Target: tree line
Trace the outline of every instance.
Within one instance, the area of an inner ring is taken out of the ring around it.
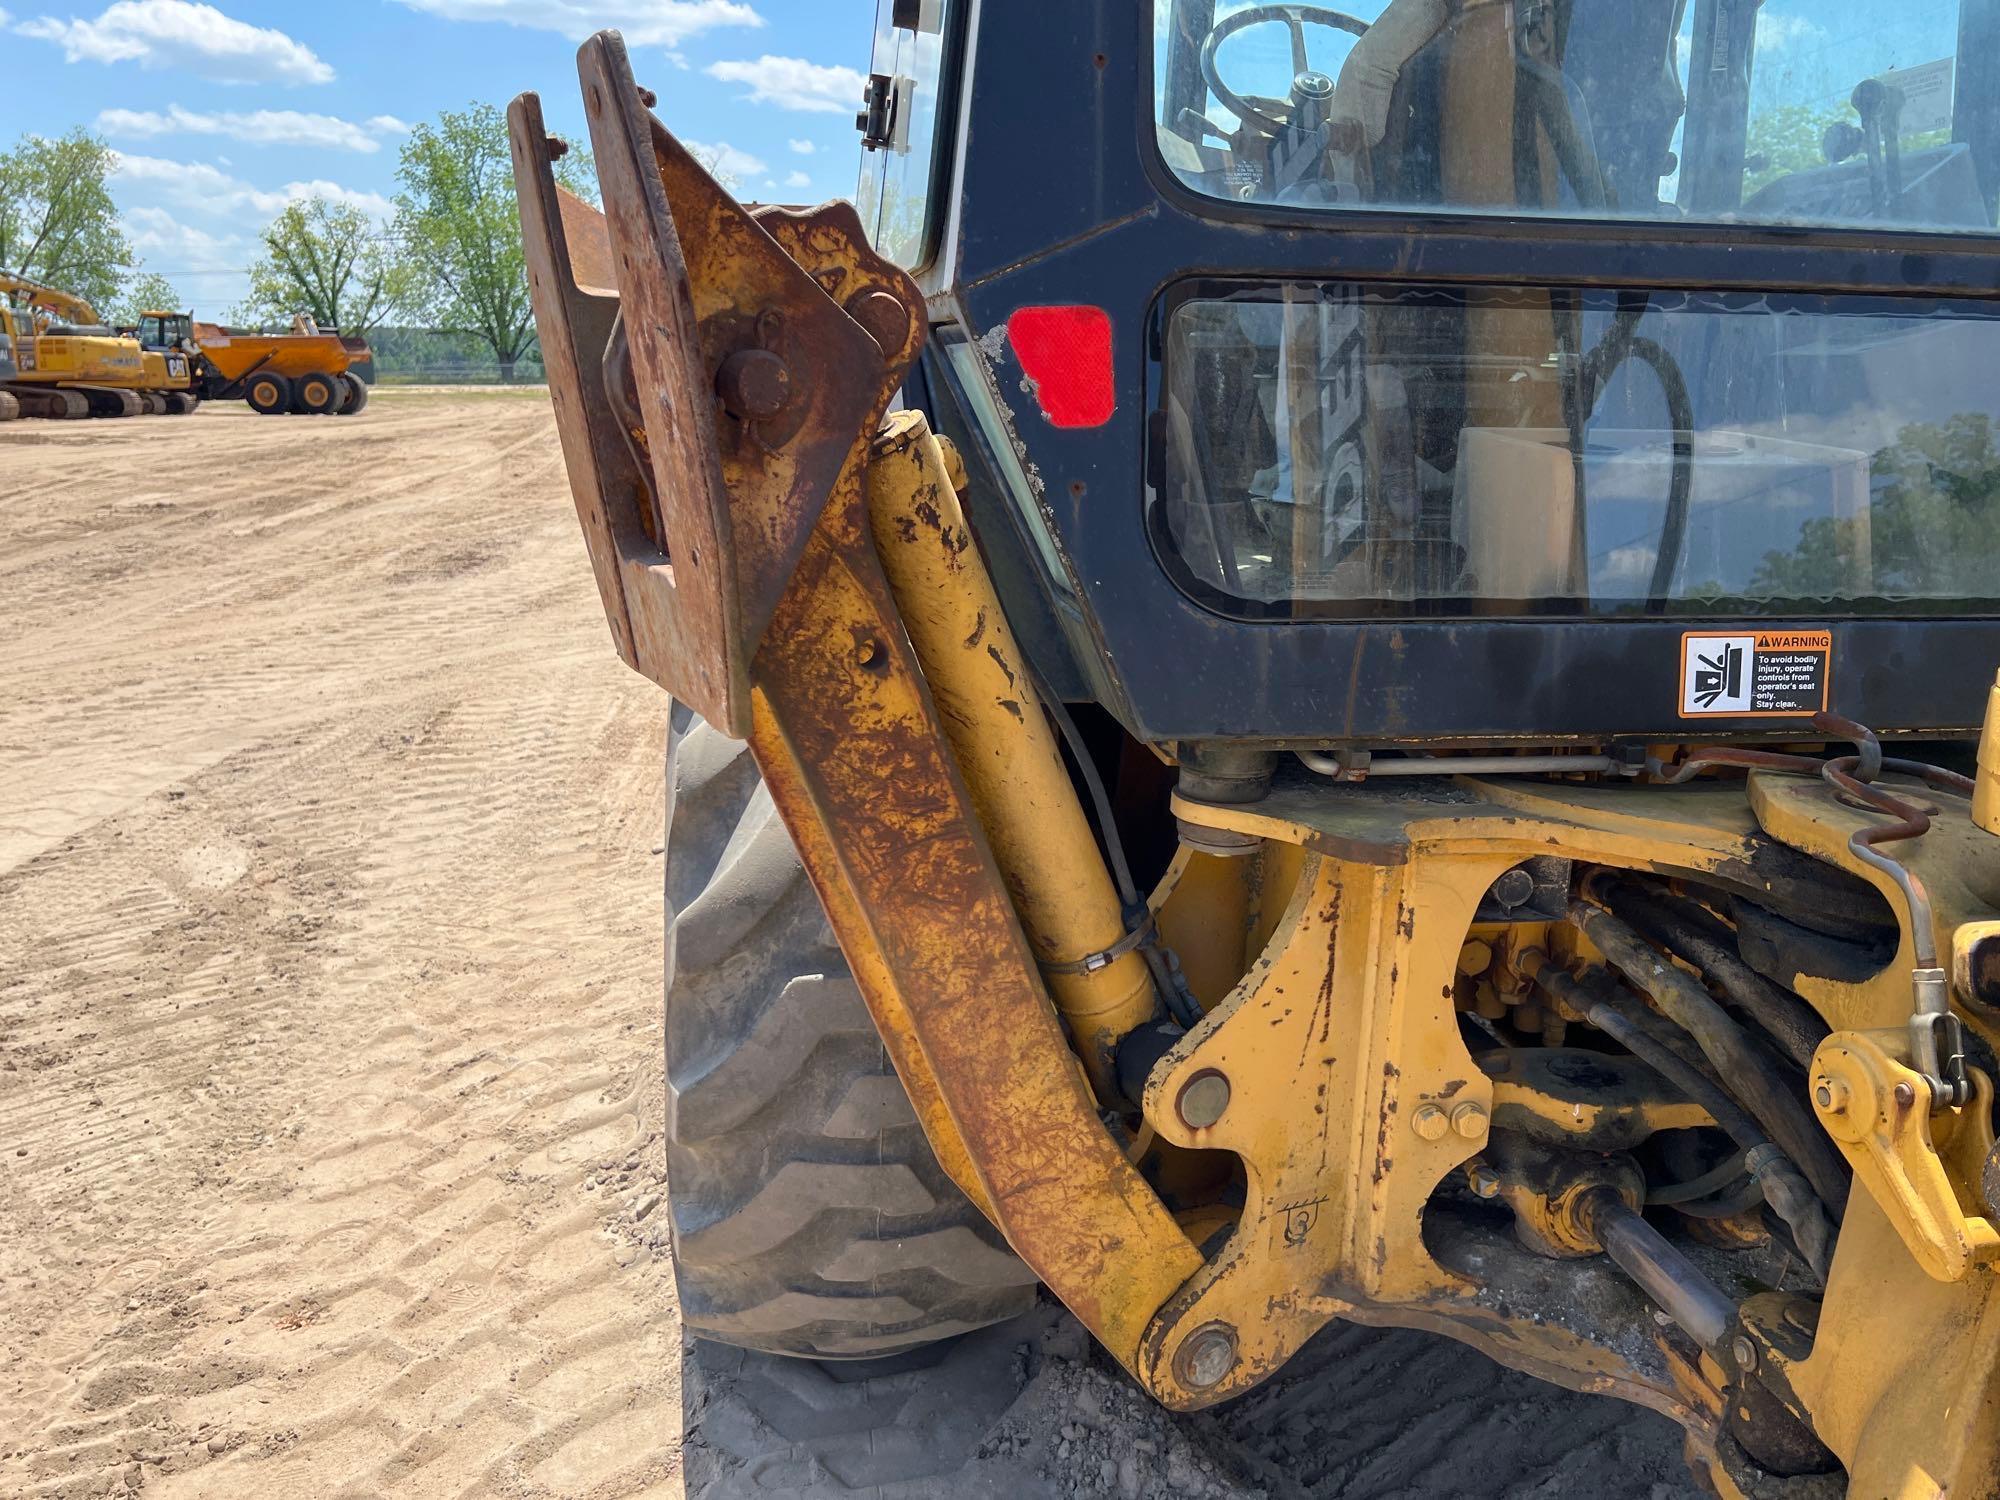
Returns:
[[[477,104],[415,127],[401,146],[393,215],[385,222],[352,203],[317,196],[291,201],[262,229],[246,302],[225,314],[230,323],[285,326],[299,313],[349,334],[396,331],[404,342],[438,351],[444,363],[458,364],[469,347],[486,350],[505,381],[537,351],[506,122],[498,108]],[[143,268],[118,215],[108,183],[118,159],[107,143],[80,128],[56,139],[30,134],[0,157],[0,269],[74,293],[127,324],[148,309],[186,310],[187,304],[167,278]],[[565,187],[595,197],[588,153],[573,151],[556,165]],[[211,310],[196,308],[197,316],[220,322]]]

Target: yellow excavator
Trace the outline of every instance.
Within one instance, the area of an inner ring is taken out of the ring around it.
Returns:
[[[194,410],[187,357],[170,351],[147,351],[134,338],[103,325],[92,305],[80,297],[16,276],[0,274],[0,291],[9,301],[0,318],[0,393],[9,398],[0,404],[0,421],[19,415],[60,419],[150,414],[185,414]]]

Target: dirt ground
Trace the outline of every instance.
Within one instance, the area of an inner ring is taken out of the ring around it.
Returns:
[[[0,428],[0,1406],[0,1495],[196,1497],[820,1495],[842,1478],[872,1496],[1679,1497],[1689,1492],[1669,1425],[1616,1403],[1555,1393],[1430,1337],[1329,1330],[1284,1379],[1222,1413],[1179,1421],[1147,1406],[1057,1309],[966,1341],[937,1360],[852,1373],[683,1347],[664,1246],[658,991],[662,698],[612,655],[581,548],[545,400],[534,393],[385,393],[360,420],[267,420],[224,406],[191,418]]]

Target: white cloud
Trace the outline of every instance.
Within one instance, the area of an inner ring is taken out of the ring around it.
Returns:
[[[577,41],[609,27],[620,30],[631,45],[671,47],[701,33],[723,27],[761,27],[765,22],[752,6],[739,0],[613,0],[609,3],[590,3],[586,0],[399,0],[403,5],[450,20],[493,22],[556,32]]]
[[[407,134],[413,129],[411,124],[395,116],[384,114],[369,117],[365,123],[368,129],[384,134]]]
[[[787,175],[785,182],[786,186],[798,188],[811,186],[811,179],[808,174],[802,171],[794,170]]]
[[[686,139],[685,146],[712,174],[719,177],[740,180],[763,176],[771,170],[762,159],[726,143],[705,143]]]
[[[69,62],[92,61],[106,64],[133,60],[148,68],[180,68],[212,81],[228,83],[327,83],[335,71],[308,48],[280,30],[249,25],[195,0],[116,0],[94,20],[41,17],[17,24],[21,34],[59,43]]]
[[[719,80],[747,85],[751,102],[770,104],[788,110],[852,114],[860,108],[865,78],[858,71],[841,65],[819,65],[800,59],[766,55],[751,61],[719,61],[703,70]]]
[[[813,155],[818,148],[812,140],[792,138],[787,140],[787,145],[792,152],[801,155]]]
[[[260,189],[207,164],[120,153],[113,176],[121,187],[147,190],[162,201],[161,206],[184,215],[224,220],[248,213],[272,218],[293,201],[317,196],[353,205],[382,221],[394,214],[394,205],[382,195],[348,188],[326,180],[294,181],[279,189]]]
[[[1808,45],[1826,40],[1827,33],[1822,27],[1803,16],[1767,10],[1760,11],[1757,18],[1755,44],[1758,53],[1766,55],[1803,44]]]
[[[203,271],[236,269],[254,256],[254,248],[248,239],[239,235],[215,235],[192,225],[179,215],[161,207],[143,206],[126,209],[120,216],[143,260],[183,270]]]
[[[303,146],[371,153],[380,150],[379,134],[408,131],[403,122],[381,115],[362,125],[333,116],[285,110],[261,110],[245,113],[192,111],[175,104],[163,112],[114,108],[101,111],[96,120],[97,131],[113,138],[149,138],[176,134],[218,136],[253,145]]]

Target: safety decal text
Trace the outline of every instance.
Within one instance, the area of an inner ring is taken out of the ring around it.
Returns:
[[[1684,717],[1804,717],[1824,710],[1829,700],[1832,636],[1827,630],[1767,630],[1751,632],[1689,632],[1683,635],[1680,680],[1680,714]]]

